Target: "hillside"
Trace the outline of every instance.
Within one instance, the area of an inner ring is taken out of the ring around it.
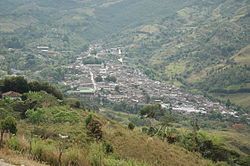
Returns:
[[[151,70],[155,78],[173,83],[179,86],[185,86],[189,89],[198,89],[224,98],[226,90],[236,87],[235,91],[230,91],[229,97],[233,102],[249,109],[247,104],[237,102],[238,97],[230,97],[230,95],[238,96],[250,94],[241,92],[248,92],[249,74],[248,53],[240,57],[241,52],[247,52],[249,45],[249,17],[250,5],[248,0],[214,0],[210,1],[184,0],[158,0],[154,1],[110,0],[87,1],[73,0],[53,1],[23,0],[8,0],[0,3],[1,14],[0,37],[1,42],[0,46],[1,72],[3,74],[16,72],[27,75],[35,79],[45,79],[52,81],[59,81],[63,80],[64,65],[68,63],[81,52],[88,48],[88,44],[95,41],[103,43],[109,47],[120,46],[126,48],[129,63],[146,71]],[[38,46],[47,46],[45,50],[39,49]],[[239,70],[244,77],[239,79]],[[8,48],[18,49],[13,51],[8,51]]]
[[[229,165],[249,166],[250,160],[249,126],[250,96],[250,0],[146,0],[140,1],[128,0],[6,0],[0,2],[0,159],[15,164],[35,165],[114,166],[157,166],[188,165],[192,166]]]
[[[27,158],[47,164],[52,165],[77,165],[81,166],[94,165],[105,165],[109,166],[116,165],[136,165],[140,166],[155,165],[159,166],[174,165],[213,165],[212,161],[203,159],[199,154],[186,150],[179,146],[165,142],[156,137],[150,137],[138,128],[131,130],[115,121],[108,119],[100,114],[92,111],[87,111],[76,104],[78,100],[69,99],[59,100],[54,96],[43,91],[31,92],[21,94],[23,99],[4,96],[0,101],[1,132],[3,137],[0,142],[0,158],[3,158],[12,163],[18,164],[25,163],[28,165],[36,164],[31,161],[28,163]]]
[[[238,101],[241,99],[240,95],[249,96],[249,67],[248,58],[249,36],[250,32],[249,25],[249,15],[250,7],[249,1],[239,1],[227,0],[225,1],[211,1],[207,2],[203,1],[194,1],[189,4],[182,3],[185,7],[176,8],[175,12],[167,12],[160,14],[158,18],[153,21],[139,25],[135,28],[124,31],[117,36],[113,36],[109,39],[112,45],[116,44],[127,47],[128,51],[128,56],[132,63],[138,66],[143,65],[144,70],[151,69],[155,74],[155,78],[179,85],[186,86],[187,89],[198,89],[207,92],[215,92],[213,96],[239,95]],[[248,109],[249,107],[244,103],[239,103],[235,97],[229,97],[233,102],[242,106]],[[232,89],[232,91],[226,91]]]

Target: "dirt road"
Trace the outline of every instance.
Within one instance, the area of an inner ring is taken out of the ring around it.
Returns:
[[[3,161],[5,160],[1,159],[0,160],[0,166],[15,166],[10,164],[9,164]]]

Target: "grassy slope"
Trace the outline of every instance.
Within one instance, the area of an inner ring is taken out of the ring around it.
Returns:
[[[242,108],[250,109],[250,104],[249,102],[250,98],[250,94],[248,93],[244,93],[226,94],[222,94],[218,93],[213,95],[217,96],[223,100],[231,99],[230,100],[231,102],[235,104],[244,107]],[[245,65],[249,66],[250,64],[250,45],[247,45],[247,46],[238,51],[238,52],[230,58],[238,65]],[[230,89],[234,89],[249,88],[250,86],[250,84],[248,83],[243,83],[243,84],[232,86],[225,87],[225,88]],[[228,67],[227,65],[223,64],[219,65],[222,66],[219,68],[224,68]],[[198,75],[195,76],[199,76],[199,73]]]
[[[138,132],[133,132],[123,128],[117,125],[109,125],[104,128],[105,134],[104,138],[112,142],[114,146],[117,153],[126,158],[131,158],[139,160],[146,161],[152,165],[160,165],[164,166],[171,165],[207,165],[208,162],[200,159],[198,155],[187,151],[177,146],[168,144],[163,142],[156,138],[153,138],[153,140],[149,139],[149,137]]]
[[[106,142],[112,145],[114,149],[114,155],[119,156],[119,160],[130,161],[136,161],[150,165],[160,166],[175,165],[188,165],[192,166],[197,165],[213,165],[210,161],[205,160],[197,154],[188,151],[176,145],[171,145],[156,138],[152,138],[140,132],[139,128],[132,131],[123,126],[117,122],[108,119],[99,113],[87,112],[81,109],[74,109],[67,106],[60,106],[56,99],[43,93],[32,93],[28,95],[28,99],[36,99],[43,106],[42,110],[38,109],[34,112],[40,112],[38,117],[43,117],[39,123],[34,123],[28,122],[30,116],[25,120],[18,120],[18,130],[17,137],[18,141],[17,145],[12,139],[12,144],[8,143],[6,144],[18,151],[22,151],[24,156],[28,156],[30,135],[31,131],[36,131],[33,135],[32,153],[37,154],[36,148],[42,147],[42,158],[51,161],[56,161],[58,158],[58,149],[61,141],[64,147],[68,147],[63,154],[62,160],[65,161],[70,157],[85,165],[90,165],[88,160],[90,154],[98,152],[92,152],[99,149],[93,149],[92,145],[94,142],[92,138],[87,134],[87,130],[85,126],[85,119],[90,114],[102,124],[103,138],[102,142]],[[9,159],[13,162],[20,163],[20,158],[3,149],[0,152],[0,156],[7,159],[9,154],[10,155]],[[13,112],[11,108],[12,104],[5,104],[1,100],[0,108],[4,109],[18,118],[18,113]],[[61,140],[57,134],[68,135],[69,139],[65,140]],[[45,139],[39,138],[43,135],[49,137]],[[124,114],[120,114],[125,119],[129,118]],[[31,165],[32,161],[27,161],[27,165]],[[5,136],[5,140],[8,142],[8,136]]]
[[[236,63],[244,65],[250,65],[250,45],[245,46],[247,47],[242,48],[239,52],[235,54],[232,58]]]
[[[36,162],[36,161],[31,160],[26,157],[21,156],[12,151],[8,149],[1,149],[0,152],[0,158],[9,163],[17,165],[34,166],[48,166],[48,165]]]
[[[147,163],[150,165],[160,166],[175,165],[208,165],[212,163],[203,159],[197,154],[192,153],[177,146],[165,143],[160,140],[156,138],[152,140],[147,136],[138,131],[131,131],[120,125],[116,122],[108,120],[102,116],[96,114],[95,118],[102,122],[103,126],[104,138],[105,141],[110,143],[114,148],[114,152],[123,159],[131,159]],[[88,138],[85,133],[86,129],[82,126],[84,126],[83,121],[74,125],[61,124],[39,125],[44,127],[41,128],[46,128],[46,130],[55,132],[56,133],[62,133],[70,136],[74,143],[70,143],[70,148],[74,148],[83,150],[88,151],[89,145]],[[19,127],[19,135],[23,134],[33,128],[31,124],[25,123],[21,123]],[[89,113],[83,112],[81,116],[83,120]],[[59,140],[50,140],[55,144]],[[181,156],[181,159],[178,158]]]

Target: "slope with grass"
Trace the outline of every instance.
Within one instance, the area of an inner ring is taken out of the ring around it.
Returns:
[[[114,121],[109,120],[99,114],[92,112],[87,112],[81,109],[72,108],[66,105],[56,106],[50,106],[49,102],[55,103],[57,100],[44,101],[40,100],[42,107],[29,110],[26,113],[27,119],[20,119],[19,115],[10,108],[9,107],[8,115],[12,115],[16,117],[18,130],[17,135],[10,138],[8,136],[4,137],[5,147],[13,150],[16,152],[21,152],[24,156],[28,156],[38,161],[42,161],[51,165],[57,165],[60,152],[62,152],[61,162],[64,164],[74,163],[77,165],[89,165],[95,163],[102,163],[105,165],[115,165],[120,164],[125,166],[130,164],[137,165],[191,165],[212,165],[212,162],[203,159],[198,154],[187,151],[180,147],[163,142],[157,138],[151,138],[137,130],[132,131]],[[95,137],[89,135],[89,130],[85,123],[90,116],[101,125],[102,137],[99,141],[95,141]],[[35,95],[33,91],[32,96],[40,96],[39,92]],[[64,139],[58,135],[62,135],[67,138]],[[5,152],[1,150],[0,154]],[[4,106],[3,102],[0,107]],[[181,156],[181,160],[177,158]],[[47,94],[48,98],[51,95]]]
[[[0,3],[1,14],[0,37],[0,56],[1,62],[0,71],[3,75],[12,73],[12,69],[22,70],[20,74],[27,75],[35,79],[45,79],[56,82],[62,81],[65,69],[64,65],[69,63],[81,52],[87,49],[89,43],[102,41],[108,47],[120,46],[125,47],[127,54],[126,58],[130,65],[137,66],[146,72],[150,70],[150,76],[155,79],[159,79],[173,83],[179,86],[184,86],[205,91],[224,90],[234,86],[240,86],[243,92],[246,83],[250,83],[248,79],[240,80],[238,75],[240,70],[244,78],[248,78],[249,70],[248,58],[249,46],[249,11],[250,5],[248,0],[213,0],[209,1],[189,0],[158,0],[154,1],[146,0],[142,2],[130,0],[105,0],[91,1],[69,0],[60,1],[16,0],[8,0]],[[54,56],[40,54],[36,46],[47,46]],[[8,51],[9,47],[18,49],[14,51]],[[226,75],[230,75],[230,79],[225,80]]]

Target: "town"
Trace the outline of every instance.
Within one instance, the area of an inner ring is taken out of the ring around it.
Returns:
[[[196,95],[185,92],[185,90],[178,88],[172,85],[149,79],[144,73],[139,70],[128,65],[128,64],[125,60],[125,52],[120,48],[103,49],[101,45],[95,44],[90,46],[89,50],[81,54],[74,63],[67,66],[69,72],[65,76],[65,81],[62,83],[72,88],[67,93],[75,96],[92,99],[99,98],[102,105],[102,101],[107,100],[113,102],[119,102],[124,101],[131,104],[138,104],[159,103],[164,108],[168,108],[171,104],[172,110],[185,113],[200,113],[205,114],[210,111],[216,110],[221,112],[223,114],[230,114],[237,117],[236,112],[231,111],[224,105],[217,102],[213,102],[201,95]]]

